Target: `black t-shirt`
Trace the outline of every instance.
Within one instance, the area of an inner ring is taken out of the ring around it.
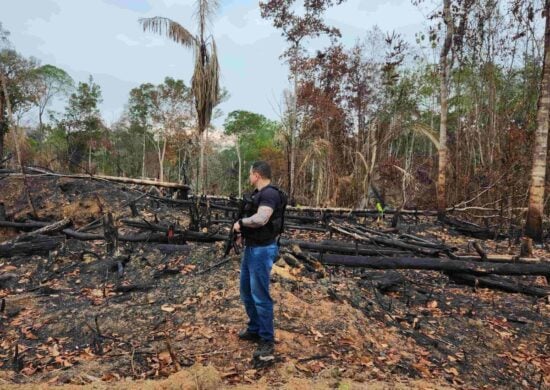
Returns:
[[[256,189],[253,194],[254,204],[258,206],[266,206],[271,208],[275,211],[277,208],[281,207],[281,198],[278,191],[272,187],[266,186],[259,191]]]
[[[273,209],[273,213],[266,225],[256,228],[250,228],[244,227],[243,232],[245,239],[245,244],[249,246],[267,245],[275,241],[275,237],[279,234],[275,233],[271,233],[274,228],[271,221],[280,213],[283,206],[283,202],[279,193],[278,190],[268,185],[260,190],[255,190],[251,195],[255,213],[260,206],[265,206]]]

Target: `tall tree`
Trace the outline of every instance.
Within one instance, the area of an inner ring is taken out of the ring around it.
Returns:
[[[128,108],[131,123],[140,127],[144,133],[143,146],[143,171],[145,171],[145,144],[147,136],[151,139],[156,150],[159,167],[159,180],[164,181],[164,163],[169,139],[178,133],[191,127],[193,123],[192,108],[193,98],[189,87],[181,80],[166,77],[163,84],[155,85],[147,83],[131,90]]]
[[[70,96],[63,118],[58,122],[58,126],[64,130],[66,136],[68,149],[68,158],[69,166],[71,170],[77,169],[83,159],[87,148],[88,156],[88,171],[91,171],[92,165],[92,151],[99,138],[104,127],[100,114],[98,105],[101,103],[102,99],[100,86],[94,82],[92,75],[87,82],[79,82],[77,89]]]
[[[242,197],[242,176],[243,154],[249,161],[259,157],[260,149],[267,146],[267,143],[273,140],[276,127],[276,123],[268,119],[263,115],[241,110],[230,112],[224,123],[225,134],[236,136],[235,146],[238,162],[238,196]]]
[[[152,97],[155,87],[152,83],[145,83],[131,90],[128,105],[128,112],[131,125],[142,133],[142,162],[141,177],[146,178],[146,156],[147,136],[151,126],[151,116],[150,114],[153,108]]]
[[[139,20],[144,30],[167,36],[174,41],[187,47],[194,49],[195,63],[192,81],[192,92],[194,97],[198,123],[197,128],[201,142],[199,192],[206,191],[206,178],[204,152],[205,144],[205,132],[210,124],[213,110],[219,100],[219,66],[215,41],[212,35],[208,35],[207,28],[208,20],[212,18],[219,6],[218,0],[196,0],[197,34],[194,35],[178,23],[170,19],[163,17],[143,18]]]
[[[533,153],[533,158],[529,191],[529,201],[525,229],[526,235],[538,241],[542,241],[542,219],[544,208],[545,180],[546,176],[546,166],[548,150],[548,137],[550,105],[550,0],[546,0],[544,6],[545,25],[544,34],[544,53],[543,66],[537,114],[537,128],[535,136],[535,141]]]
[[[177,80],[167,77],[164,83],[157,86],[152,96],[153,109],[151,113],[154,144],[156,148],[159,165],[159,180],[164,182],[164,162],[169,138],[191,126],[192,122],[192,118],[189,114],[192,101],[189,89],[182,80]]]
[[[263,18],[271,20],[275,28],[280,29],[282,35],[289,45],[283,56],[289,63],[294,94],[286,96],[288,108],[293,111],[287,113],[288,131],[288,190],[290,198],[294,197],[296,154],[296,142],[299,129],[297,100],[298,92],[298,69],[304,49],[303,45],[305,38],[318,37],[324,34],[334,39],[340,36],[339,30],[326,24],[323,19],[323,14],[329,7],[343,3],[346,0],[319,0],[313,1],[305,0],[302,7],[296,5],[301,1],[291,0],[268,0],[260,2],[261,14]],[[291,103],[287,100],[291,98]]]
[[[439,66],[440,64],[440,129],[439,138],[438,161],[437,204],[438,215],[441,220],[444,217],[446,209],[446,175],[448,159],[447,138],[448,95],[448,84],[451,65],[451,59],[449,59],[453,37],[454,24],[451,12],[451,0],[443,0],[443,20],[446,28],[444,41],[441,48]]]
[[[26,111],[31,107],[35,99],[35,92],[32,88],[35,80],[34,75],[34,71],[37,66],[37,62],[33,59],[27,59],[18,54],[15,50],[5,48],[0,51],[0,77],[5,87],[6,93],[4,93],[4,88],[0,89],[0,165],[4,155],[4,140],[9,128],[8,103],[14,116],[19,111]]]
[[[64,70],[48,64],[38,68],[36,71],[37,81],[37,88],[39,93],[37,97],[37,105],[39,113],[39,124],[41,130],[43,126],[43,115],[47,107],[57,96],[64,95],[68,95],[74,87],[74,80]]]

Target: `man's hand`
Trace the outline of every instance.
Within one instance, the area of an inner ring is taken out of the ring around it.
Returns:
[[[237,233],[235,237],[235,244],[239,250],[242,249],[242,245],[243,241],[242,238],[242,234],[238,233]]]
[[[233,231],[237,233],[240,233],[241,232],[240,227],[241,229],[240,222],[238,221],[234,223],[233,227]]]

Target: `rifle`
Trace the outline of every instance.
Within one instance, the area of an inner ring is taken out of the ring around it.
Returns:
[[[247,201],[245,200],[246,195],[243,195],[243,199],[237,199],[238,203],[238,210],[236,216],[232,222],[229,235],[224,247],[224,257],[227,257],[230,253],[233,247],[235,254],[239,254],[241,252],[236,244],[237,233],[234,230],[234,224],[238,221],[244,216],[245,206]]]
[[[245,209],[246,201],[244,195],[242,199],[237,199],[239,205],[238,210],[236,217],[231,224],[229,235],[224,245],[224,254],[221,260],[216,263],[210,267],[204,270],[196,273],[200,275],[207,272],[229,261],[230,259],[229,255],[232,248],[236,254],[240,254],[240,250],[236,244],[236,234],[233,227],[236,222],[243,217]]]

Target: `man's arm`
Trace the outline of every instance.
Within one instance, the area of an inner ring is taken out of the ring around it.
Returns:
[[[272,207],[266,206],[259,206],[257,213],[256,213],[250,217],[242,219],[241,222],[243,226],[254,228],[258,228],[263,226],[267,224],[270,218],[274,211]]]

